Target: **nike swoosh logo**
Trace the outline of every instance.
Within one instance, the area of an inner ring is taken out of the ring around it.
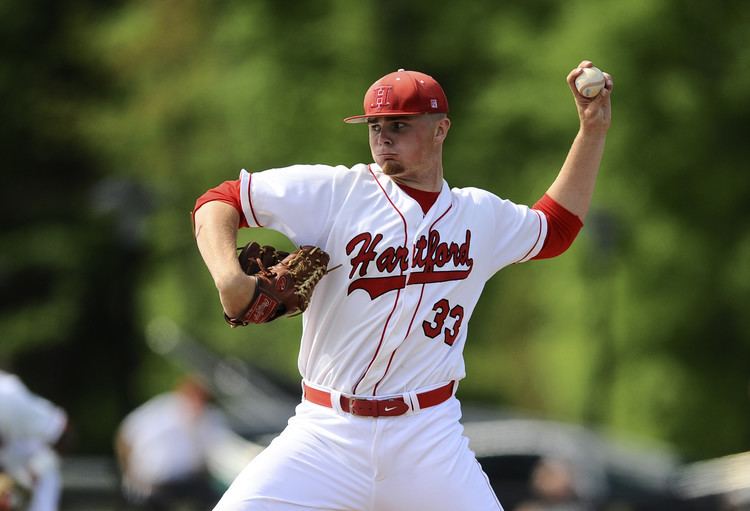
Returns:
[[[389,406],[391,407],[386,407],[384,408],[384,412],[388,412],[396,409],[397,408],[399,407],[395,406]]]

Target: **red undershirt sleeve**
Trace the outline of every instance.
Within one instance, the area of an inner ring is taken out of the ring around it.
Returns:
[[[249,226],[244,216],[241,205],[240,198],[240,180],[226,181],[215,187],[207,191],[197,199],[192,213],[194,218],[195,212],[206,203],[217,200],[229,204],[237,210],[240,216],[240,220],[239,227],[247,227]]]
[[[583,226],[581,219],[576,215],[565,208],[546,194],[532,207],[546,215],[548,225],[546,238],[543,246],[540,252],[532,259],[542,259],[554,257],[559,255],[566,251],[570,246]]]

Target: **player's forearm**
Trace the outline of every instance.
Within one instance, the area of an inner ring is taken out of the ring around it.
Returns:
[[[578,132],[564,163],[556,179],[547,191],[548,195],[564,207],[576,215],[583,221],[588,213],[605,146],[606,132],[601,131],[591,132],[582,129]]]
[[[220,201],[212,201],[199,208],[194,217],[196,242],[202,257],[214,281],[224,310],[230,317],[234,317],[242,312],[248,304],[254,290],[255,281],[243,272],[238,262],[236,249],[239,215],[233,207]]]

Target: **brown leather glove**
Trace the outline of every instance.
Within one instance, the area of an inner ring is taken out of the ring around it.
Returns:
[[[241,268],[247,275],[254,275],[260,272],[262,268],[269,268],[276,265],[289,255],[289,252],[278,250],[272,246],[266,245],[261,246],[256,242],[251,242],[240,249],[238,257]]]
[[[224,318],[231,327],[244,326],[251,323],[265,323],[283,316],[290,316],[305,312],[314,288],[320,280],[328,271],[329,255],[320,248],[311,246],[303,246],[291,253],[287,253],[268,246],[260,246],[257,242],[252,242],[241,249],[239,256],[240,264],[244,272],[256,278],[255,293],[246,311],[235,318],[229,318],[225,313]]]

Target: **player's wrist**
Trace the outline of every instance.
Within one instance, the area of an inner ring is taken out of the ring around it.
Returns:
[[[585,137],[590,138],[605,138],[608,132],[609,128],[609,124],[605,124],[591,123],[581,122],[579,129],[579,134]]]
[[[579,127],[579,130],[576,139],[586,143],[602,143],[606,138],[609,129],[609,125],[604,126],[582,122]]]
[[[255,295],[256,287],[256,278],[243,273],[218,283],[216,288],[219,290],[220,300],[225,313],[230,317],[236,317],[240,315],[245,311]]]
[[[235,289],[245,286],[248,275],[243,272],[239,265],[232,261],[232,264],[227,265],[222,271],[218,271],[213,274],[214,284],[219,293],[230,293]]]
[[[605,136],[611,125],[611,119],[601,111],[591,113],[584,112],[580,116],[579,131],[586,134],[598,136]]]

